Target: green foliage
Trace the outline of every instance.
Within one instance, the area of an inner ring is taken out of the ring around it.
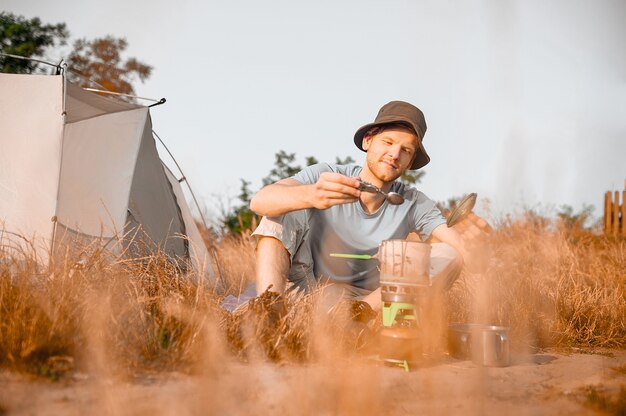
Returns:
[[[336,163],[337,164],[346,165],[354,163],[356,161],[352,158],[353,157],[347,156],[343,159],[339,158],[341,157],[336,157],[335,161]],[[307,164],[309,165],[319,162],[315,161],[315,158],[310,158],[316,162],[310,163]],[[309,159],[308,157],[307,160]]]
[[[31,58],[41,58],[47,48],[64,45],[69,35],[65,23],[51,24],[43,24],[39,18],[28,19],[5,12],[0,12],[0,52]],[[16,73],[20,74],[31,73],[41,70],[40,64],[32,61],[0,56],[0,73]]]
[[[249,189],[250,182],[243,179],[241,179],[241,186],[238,198],[241,204],[230,212],[226,214],[223,220],[223,225],[226,230],[232,234],[240,235],[243,232],[247,230],[251,230],[256,227],[260,218],[257,214],[250,210],[249,206],[251,197],[253,192]]]
[[[425,171],[405,171],[405,173],[401,176],[400,181],[408,185],[414,185],[420,182],[426,173]]]
[[[445,214],[449,213],[457,207],[457,206],[464,197],[465,196],[461,196],[457,197],[451,197],[447,199],[447,201],[442,202],[440,201],[436,203],[437,207],[439,208],[441,212]]]
[[[136,78],[144,82],[151,74],[152,67],[140,62],[136,58],[122,59],[122,53],[128,45],[125,39],[107,36],[89,41],[85,39],[79,39],[74,44],[74,49],[68,59],[70,71],[69,79],[76,84],[83,86],[91,86],[89,80],[94,81],[109,91],[127,94],[134,94],[132,83]],[[72,72],[81,75],[76,77]]]
[[[122,59],[122,55],[128,45],[126,39],[109,36],[92,40],[80,39],[74,42],[72,51],[67,59],[69,71],[68,78],[74,83],[84,87],[100,86],[109,91],[132,95],[135,91],[132,85],[137,79],[143,82],[151,75],[152,67],[141,62],[134,58]],[[43,24],[39,18],[28,19],[10,13],[0,12],[0,52],[36,59],[42,58],[46,49],[65,45],[69,35],[65,23],[51,24]],[[0,56],[0,72],[21,74],[43,72],[42,64],[32,61],[2,56]]]
[[[592,205],[584,204],[582,208],[579,212],[574,212],[573,206],[567,205],[562,205],[557,215],[560,220],[561,224],[567,229],[572,230],[580,230],[584,228],[587,221],[591,218],[594,208]]]
[[[275,167],[270,171],[269,175],[262,179],[263,186],[265,186],[286,178],[290,177],[302,170],[302,165],[293,165],[296,158],[295,153],[287,153],[283,150],[281,150],[275,154]],[[305,158],[306,166],[309,166],[320,162],[312,155]],[[341,159],[337,158],[338,162]]]
[[[249,206],[251,198],[254,193],[249,187],[251,182],[241,179],[241,186],[238,198],[240,205],[236,207],[230,212],[226,214],[223,220],[223,226],[226,231],[232,234],[237,234],[254,229],[260,220],[259,216],[250,210]],[[265,186],[285,178],[291,177],[302,169],[301,165],[295,164],[296,157],[295,153],[288,153],[281,149],[275,156],[274,168],[271,169],[268,175],[262,179],[263,186]],[[314,157],[310,156],[305,158],[305,162],[307,166],[318,163],[318,160]],[[346,160],[350,159],[349,156]]]

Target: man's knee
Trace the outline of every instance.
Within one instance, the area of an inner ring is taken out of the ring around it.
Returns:
[[[290,267],[290,255],[281,241],[273,237],[267,237],[265,236],[258,239],[256,249],[256,278],[257,294],[262,293],[270,287],[272,291],[280,293],[284,292],[287,279]]]
[[[281,241],[276,238],[268,236],[262,236],[258,238],[256,246],[257,261],[260,260],[265,260],[269,258],[273,260],[282,259],[283,261],[286,257],[287,262],[289,262],[290,254],[286,247]]]

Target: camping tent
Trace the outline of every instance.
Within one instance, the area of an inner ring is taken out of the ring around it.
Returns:
[[[31,246],[38,257],[47,263],[50,253],[60,252],[78,241],[85,243],[101,241],[116,253],[137,256],[158,250],[173,259],[187,259],[205,276],[214,281],[214,272],[209,255],[182,192],[179,182],[159,158],[153,136],[149,108],[89,92],[67,81],[64,76],[0,74],[0,245],[11,246],[28,251]]]

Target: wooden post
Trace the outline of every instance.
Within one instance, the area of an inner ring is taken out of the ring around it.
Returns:
[[[615,200],[613,204],[613,224],[612,222],[613,230],[613,235],[617,237],[619,230],[619,211],[620,207],[619,200],[619,192],[615,190],[614,194]]]
[[[610,234],[611,230],[611,215],[612,211],[611,200],[611,193],[612,192],[609,191],[605,192],[604,211],[604,234],[606,235]]]
[[[605,193],[604,208],[604,235],[611,235],[615,237],[620,236],[626,237],[626,182],[625,180],[624,189],[621,193],[621,202],[620,199],[620,191],[608,191]]]
[[[624,189],[622,192],[622,218],[621,233],[622,237],[626,237],[626,184],[624,184]]]

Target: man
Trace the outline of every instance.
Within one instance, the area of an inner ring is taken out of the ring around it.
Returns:
[[[416,189],[405,185],[398,180],[406,170],[423,168],[430,160],[423,145],[426,124],[423,113],[416,107],[406,102],[392,101],[381,108],[374,122],[359,128],[354,137],[355,146],[367,153],[363,166],[320,163],[306,168],[294,176],[264,187],[251,200],[250,209],[265,217],[253,234],[258,238],[256,280],[257,295],[269,290],[281,294],[290,287],[306,291],[320,283],[328,285],[325,290],[337,299],[343,297],[366,302],[375,310],[381,307],[377,261],[349,260],[329,256],[331,252],[364,254],[375,254],[381,241],[392,239],[404,239],[413,231],[425,242],[431,236],[442,242],[432,245],[431,264],[431,285],[441,289],[448,288],[458,276],[467,253],[464,242],[457,231],[447,227],[446,222],[436,204]],[[390,204],[382,193],[370,193],[359,190],[360,180],[371,183],[385,192],[393,191],[403,195],[405,201],[399,205]]]

